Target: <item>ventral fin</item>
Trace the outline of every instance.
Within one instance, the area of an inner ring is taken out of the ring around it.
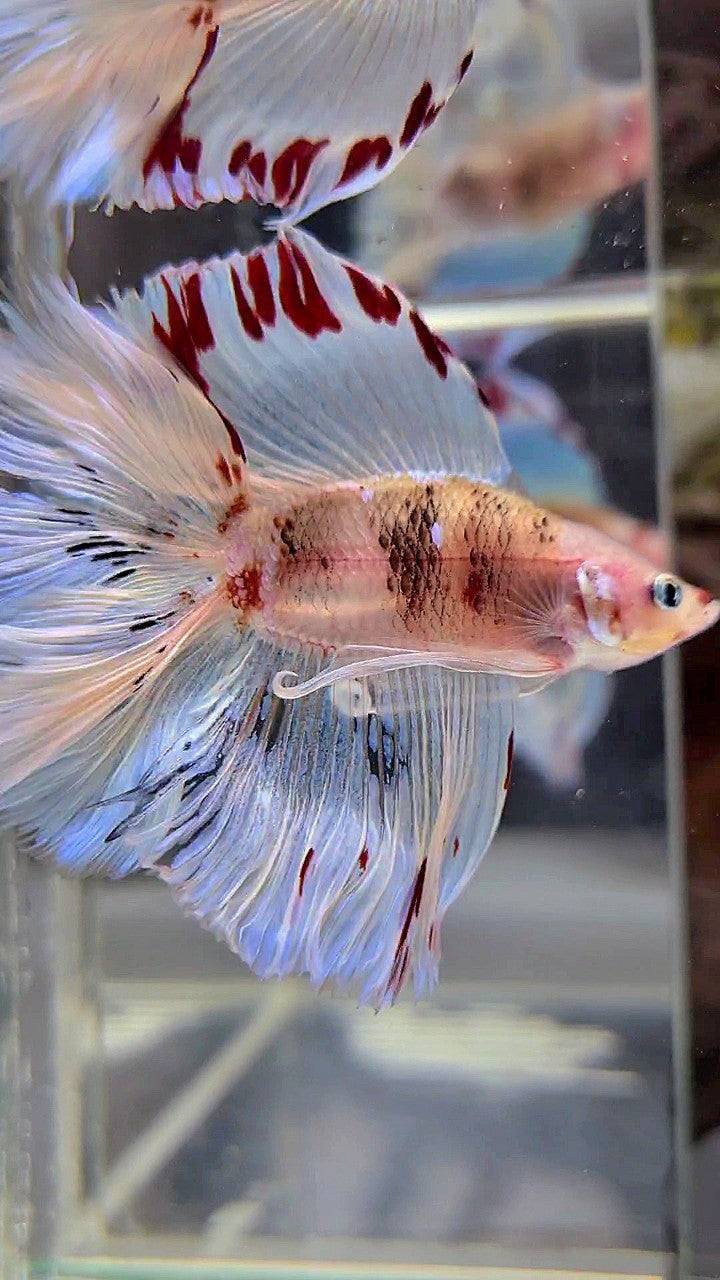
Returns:
[[[309,483],[361,479],[380,474],[460,475],[501,485],[511,470],[498,437],[495,419],[481,399],[474,379],[408,301],[391,287],[322,248],[310,236],[295,230],[281,234],[275,244],[254,253],[166,270],[148,281],[141,296],[131,292],[115,300],[122,319],[147,341],[149,333],[166,334],[193,281],[194,297],[204,319],[202,341],[169,344],[227,421],[234,424],[247,447],[251,469],[270,478]]]

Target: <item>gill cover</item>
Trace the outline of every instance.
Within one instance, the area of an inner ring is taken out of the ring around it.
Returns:
[[[614,597],[612,577],[599,567],[585,562],[577,571],[577,580],[590,632],[599,643],[609,647],[616,647],[621,641],[621,629],[618,605]]]

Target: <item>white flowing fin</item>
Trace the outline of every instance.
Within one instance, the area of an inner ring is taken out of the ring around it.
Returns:
[[[107,191],[109,203],[125,207],[134,202],[147,209],[248,197],[280,208],[285,218],[294,222],[325,204],[371,187],[394,168],[452,95],[470,64],[478,0],[272,0],[227,1],[210,6],[221,26],[211,54],[175,112],[152,138],[141,160],[117,164]]]
[[[178,654],[193,646],[219,613],[233,613],[224,595],[224,563],[217,523],[245,491],[240,439],[189,381],[129,339],[88,314],[56,283],[23,297],[23,312],[6,307],[3,315],[10,329],[0,339],[0,471],[5,477],[0,502],[0,809],[43,844],[51,843],[76,804],[84,803],[131,732],[143,733],[141,707]]]
[[[171,0],[53,0],[0,0],[0,175],[18,174],[28,192],[49,203],[101,199],[113,183],[127,184],[129,172],[141,181],[144,157],[163,128],[166,134],[192,83],[210,57],[218,34],[212,6]],[[193,152],[185,148],[186,161]]]
[[[215,697],[197,697],[180,735],[149,770],[134,794],[134,807],[112,837],[168,883],[176,897],[263,977],[306,972],[317,987],[326,983],[355,991],[362,1002],[379,1006],[393,999],[411,974],[417,995],[428,993],[436,979],[442,915],[477,866],[494,833],[507,789],[514,701],[495,678],[421,667],[369,680],[368,703],[383,710],[347,715],[327,691],[291,704],[272,696],[273,676],[292,656],[260,638],[249,641],[238,663],[237,637],[228,632],[226,652],[214,650]],[[182,790],[168,825],[166,799],[179,780]],[[299,661],[306,678],[316,670],[320,659],[305,653]]]
[[[470,62],[477,0],[184,0],[0,0],[0,173],[19,169],[27,185],[53,200],[106,199],[109,208],[136,203],[147,210],[249,197],[277,205],[293,220],[330,201],[370,187],[392,169],[433,120],[456,87]]]
[[[312,238],[297,230],[282,234],[274,244],[251,254],[163,271],[146,282],[142,296],[130,292],[115,300],[118,313],[145,340],[153,331],[197,379],[201,379],[214,403],[243,436],[253,470],[270,478],[311,483],[363,479],[381,474],[463,475],[501,485],[510,473],[493,416],[482,402],[472,376],[399,293],[319,246]],[[202,305],[202,343],[194,342],[186,299],[190,280],[195,282],[194,302]]]

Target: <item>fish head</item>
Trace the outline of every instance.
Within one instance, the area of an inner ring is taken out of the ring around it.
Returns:
[[[582,627],[574,645],[578,665],[604,670],[611,670],[638,664],[656,656],[713,626],[720,616],[720,604],[709,592],[691,585],[674,574],[663,572],[640,556],[626,555],[619,552],[595,561],[582,561],[576,575],[581,607]]]

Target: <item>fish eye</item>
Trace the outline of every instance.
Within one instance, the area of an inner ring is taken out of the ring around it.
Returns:
[[[651,592],[654,603],[664,610],[676,609],[681,603],[683,596],[682,584],[670,575],[663,574],[657,576],[652,585]]]

